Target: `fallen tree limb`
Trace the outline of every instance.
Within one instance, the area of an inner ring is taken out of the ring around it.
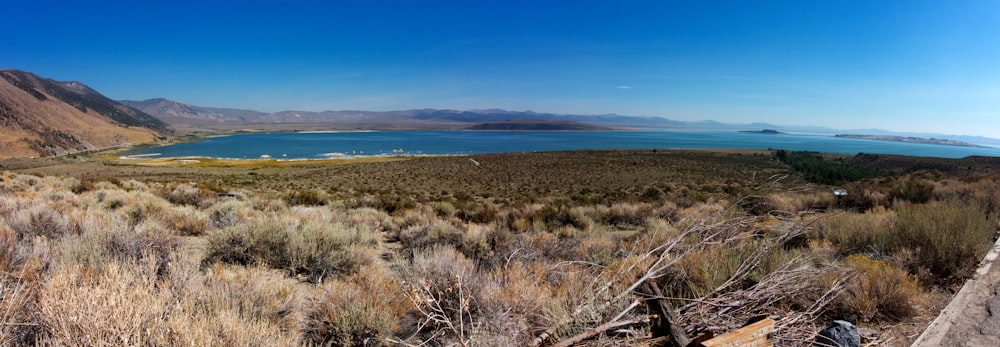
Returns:
[[[552,346],[554,347],[569,347],[575,344],[586,340],[608,331],[620,328],[648,322],[657,317],[654,315],[648,315],[626,320],[610,322],[606,323],[594,328],[589,329],[582,333],[558,342]]]
[[[679,320],[667,301],[663,296],[662,292],[658,284],[654,281],[647,281],[644,288],[649,292],[650,296],[647,300],[647,304],[656,315],[657,319],[652,328],[653,338],[666,337],[668,341],[672,346],[685,347],[691,342],[685,331],[679,324]]]

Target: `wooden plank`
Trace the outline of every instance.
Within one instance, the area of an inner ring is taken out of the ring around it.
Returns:
[[[774,332],[775,320],[767,318],[733,331],[705,341],[700,344],[705,347],[770,347],[774,345],[770,335]]]

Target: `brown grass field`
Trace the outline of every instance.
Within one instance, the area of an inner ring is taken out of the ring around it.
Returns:
[[[574,342],[585,345],[664,345],[667,322],[680,326],[689,337],[731,331],[757,316],[776,318],[776,346],[804,345],[834,319],[846,319],[878,333],[869,344],[906,346],[940,310],[997,237],[998,165],[988,157],[956,160],[886,156],[829,156],[830,161],[877,168],[892,174],[842,183],[850,197],[837,201],[829,191],[835,187],[811,183],[769,151],[721,151],[641,149],[439,157],[347,159],[316,161],[126,160],[106,155],[0,161],[0,339],[0,345],[177,345],[548,346]],[[668,322],[663,309],[677,316]]]

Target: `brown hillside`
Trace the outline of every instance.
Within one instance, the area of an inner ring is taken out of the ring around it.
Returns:
[[[0,149],[0,158],[51,156],[108,147],[154,142],[161,132],[167,131],[165,124],[146,114],[117,103],[78,82],[63,83],[41,78],[32,74],[15,70],[2,70],[0,74]]]

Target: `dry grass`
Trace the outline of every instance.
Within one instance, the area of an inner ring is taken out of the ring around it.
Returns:
[[[843,255],[864,254],[877,259],[906,258],[906,265],[911,272],[921,274],[925,281],[941,283],[956,283],[967,278],[979,260],[991,246],[998,227],[995,213],[988,213],[975,202],[947,201],[916,205],[904,203],[892,210],[876,209],[863,214],[843,213],[826,218],[819,225],[818,231],[813,237],[831,242]]]
[[[156,285],[156,261],[148,257],[132,265],[114,261],[103,264],[102,272],[96,273],[84,266],[66,266],[52,271],[39,295],[39,314],[50,335],[47,341],[60,345],[128,345],[144,344],[156,341],[165,341],[170,332],[161,324],[166,318],[170,309],[169,296],[159,295]]]
[[[917,251],[917,263],[912,265],[933,274],[933,279],[941,281],[960,281],[968,278],[985,252],[990,249],[998,227],[996,213],[987,213],[976,203],[949,202],[945,203],[936,202],[924,205],[906,205],[898,208],[900,241],[904,247]]]
[[[847,283],[846,289],[840,296],[834,307],[834,313],[856,322],[890,321],[895,322],[907,318],[915,313],[922,300],[922,293],[916,278],[904,270],[896,268],[883,261],[872,259],[862,255],[850,255],[845,260],[846,265],[856,273],[852,280]]]
[[[646,344],[657,331],[656,302],[665,302],[688,331],[726,332],[759,315],[780,315],[777,345],[798,345],[832,318],[850,317],[875,322],[905,322],[918,313],[925,288],[962,279],[995,232],[995,210],[983,203],[996,200],[996,194],[984,192],[992,178],[918,177],[917,187],[933,181],[933,198],[927,204],[913,204],[891,197],[896,180],[858,182],[874,207],[863,213],[836,210],[825,187],[790,188],[801,181],[781,175],[783,168],[751,154],[686,152],[674,155],[641,151],[620,158],[597,152],[476,157],[493,172],[470,172],[467,158],[434,158],[333,166],[220,168],[218,176],[99,180],[3,173],[0,180],[0,323],[7,322],[0,331],[0,340],[13,344],[276,345],[547,345],[576,338],[593,345]],[[251,182],[261,186],[236,191],[237,199],[215,196],[222,182]],[[616,330],[586,335],[592,328],[610,325]],[[508,175],[526,169],[533,181]],[[662,289],[662,296],[651,293],[650,282]],[[697,168],[676,168],[701,161],[707,164]]]

